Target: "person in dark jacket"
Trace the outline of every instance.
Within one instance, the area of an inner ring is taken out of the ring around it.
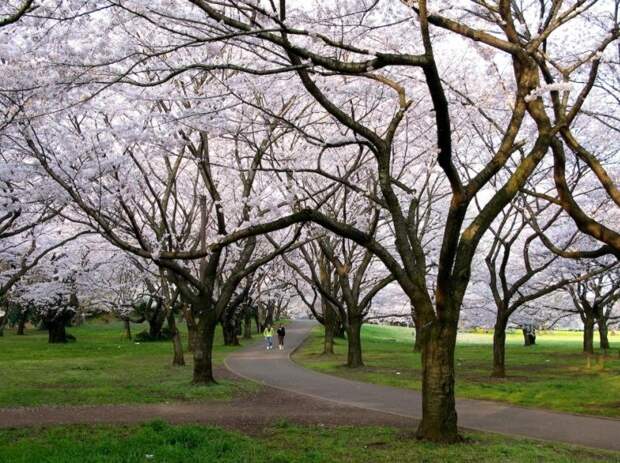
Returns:
[[[278,342],[278,346],[279,350],[283,350],[284,349],[284,345],[285,329],[283,325],[282,326],[281,324],[277,330]]]

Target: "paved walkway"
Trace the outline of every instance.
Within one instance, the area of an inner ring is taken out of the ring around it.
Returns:
[[[290,361],[289,354],[303,342],[315,323],[308,321],[296,321],[287,326],[287,351],[266,351],[263,344],[255,344],[226,358],[226,365],[234,374],[280,389],[330,401],[343,405],[388,413],[417,420],[421,419],[421,393],[413,391],[352,381],[311,371]],[[620,451],[620,420],[574,415],[534,409],[529,409],[487,401],[459,399],[457,405],[460,426],[470,429],[574,444],[597,448]]]

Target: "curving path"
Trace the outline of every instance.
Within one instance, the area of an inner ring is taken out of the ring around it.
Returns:
[[[319,373],[304,368],[292,362],[289,356],[307,337],[315,322],[309,321],[295,321],[287,326],[286,351],[266,351],[263,344],[255,344],[228,357],[225,363],[229,370],[238,375],[275,388],[334,402],[343,405],[392,414],[417,420],[421,417],[421,396],[419,392],[358,382]],[[457,405],[460,425],[469,429],[574,444],[591,447],[620,451],[620,420],[567,414],[535,409],[530,409],[493,402],[458,398]]]

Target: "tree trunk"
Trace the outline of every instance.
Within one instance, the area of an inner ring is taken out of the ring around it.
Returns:
[[[524,346],[528,346],[535,345],[535,336],[528,331],[528,329],[524,328],[522,330],[524,338]]]
[[[334,336],[333,327],[326,324],[324,326],[324,342],[323,355],[330,355],[334,354]]]
[[[173,353],[173,357],[172,366],[184,366],[185,364],[182,343],[180,333],[177,327],[175,318],[173,313],[171,311],[167,316],[168,327],[172,335]]]
[[[221,323],[223,331],[224,346],[236,346],[240,345],[239,340],[237,334],[237,329],[234,318],[232,319],[224,318]]]
[[[204,314],[205,320],[201,320],[196,326],[196,332],[193,341],[193,358],[194,362],[193,373],[193,384],[202,385],[206,385],[217,384],[213,377],[212,358],[212,352],[217,322],[214,314]]]
[[[324,338],[324,344],[323,355],[330,355],[334,354],[334,339],[337,330],[340,325],[340,322],[336,313],[331,304],[322,296],[322,306],[324,327],[325,331]]]
[[[188,344],[187,351],[189,352],[193,352],[196,335],[196,331],[192,324],[188,321],[186,321],[187,328],[188,332]]]
[[[17,330],[16,334],[21,336],[25,335],[25,327],[27,319],[27,316],[21,314],[18,323]]]
[[[61,318],[53,320],[47,322],[48,334],[48,343],[66,343],[68,342],[66,334],[65,321],[63,317],[59,317]]]
[[[454,385],[455,381],[454,370],[454,354],[457,330],[457,321],[450,322],[436,320],[427,328],[423,338],[422,363],[423,369],[422,396],[423,416],[417,431],[417,436],[422,439],[435,442],[451,443],[460,441],[457,426],[457,415],[455,405]]]
[[[606,351],[610,349],[610,346],[608,337],[608,333],[607,320],[603,317],[599,317],[597,323],[598,323],[598,327],[600,339],[600,350]]]
[[[149,325],[149,335],[151,339],[160,339],[162,335],[162,333],[161,333],[164,321],[159,319],[159,317],[155,317],[155,318],[147,320]]]
[[[347,367],[352,368],[358,368],[364,366],[362,356],[361,331],[362,323],[360,319],[354,318],[349,320],[347,332],[348,351],[347,358]]]
[[[500,316],[498,315],[494,329],[493,342],[493,364],[492,377],[499,378],[505,378],[506,374],[505,369],[505,354],[506,332],[506,321],[502,320]]]
[[[252,317],[250,311],[249,313],[249,308],[248,308],[244,318],[244,324],[243,339],[252,339]]]
[[[127,318],[123,320],[124,324],[124,336],[129,340],[133,339],[132,338],[131,327],[131,323],[129,319]]]
[[[260,316],[258,307],[256,307],[254,311],[254,318],[256,326],[257,332],[255,333],[260,334],[261,334],[263,330],[263,328],[260,322]]]
[[[417,353],[421,352],[422,350],[422,345],[421,330],[418,322],[417,322],[414,317],[414,331],[415,335],[413,351]]]
[[[590,316],[586,316],[584,323],[583,351],[585,353],[590,354],[594,354],[594,344],[593,340],[594,334],[594,326],[595,322],[594,317]]]

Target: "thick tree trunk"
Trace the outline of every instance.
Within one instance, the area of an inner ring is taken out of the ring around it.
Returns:
[[[169,313],[167,317],[168,327],[172,334],[173,356],[172,366],[184,366],[185,364],[184,356],[181,338],[180,333],[177,327],[175,318],[173,313]]]
[[[47,322],[48,334],[48,343],[67,343],[68,341],[66,333],[65,325],[65,321],[62,317],[58,319]]]
[[[196,332],[193,341],[193,357],[194,363],[192,384],[203,385],[207,385],[216,384],[213,374],[212,361],[212,352],[217,322],[214,314],[204,315],[206,319],[201,321],[196,327]]]
[[[535,335],[531,334],[526,328],[523,328],[522,330],[524,338],[524,346],[529,346],[534,345],[536,344],[535,339]]]
[[[255,333],[260,334],[261,334],[263,330],[263,326],[261,325],[260,320],[259,311],[257,307],[254,313],[254,318],[256,326],[257,332]]]
[[[237,334],[237,328],[234,321],[229,320],[225,319],[222,321],[223,337],[225,346],[236,346],[240,345],[239,340]]]
[[[153,339],[160,339],[162,335],[162,329],[164,322],[164,321],[159,319],[159,317],[158,317],[151,319],[147,320],[149,325],[149,336]]]
[[[418,353],[422,351],[422,345],[421,330],[418,322],[417,322],[414,317],[414,330],[415,336],[413,350],[414,352]]]
[[[600,339],[600,350],[606,351],[610,349],[610,346],[608,336],[608,331],[607,322],[604,317],[599,317],[597,323],[598,323],[598,327]]]
[[[455,381],[454,370],[454,354],[457,330],[457,322],[434,321],[427,329],[423,336],[422,364],[423,368],[422,399],[423,415],[417,431],[418,437],[425,440],[450,443],[460,441],[457,426],[457,415],[455,405],[454,385]]]
[[[358,368],[364,366],[362,356],[361,332],[362,322],[358,319],[354,318],[349,320],[347,332],[348,351],[347,358],[347,367],[352,368]]]
[[[587,316],[584,322],[583,352],[589,354],[594,354],[594,344],[593,340],[594,336],[594,326],[595,322],[594,317]]]
[[[249,308],[246,308],[246,312],[244,318],[243,340],[244,339],[251,339],[252,337],[252,316],[250,311]]]
[[[21,336],[25,335],[25,327],[27,319],[27,317],[23,315],[20,315],[18,322],[17,330],[16,334]]]
[[[493,344],[493,364],[492,377],[501,378],[505,378],[506,374],[505,367],[505,354],[506,332],[506,321],[502,320],[498,315],[494,329]]]

